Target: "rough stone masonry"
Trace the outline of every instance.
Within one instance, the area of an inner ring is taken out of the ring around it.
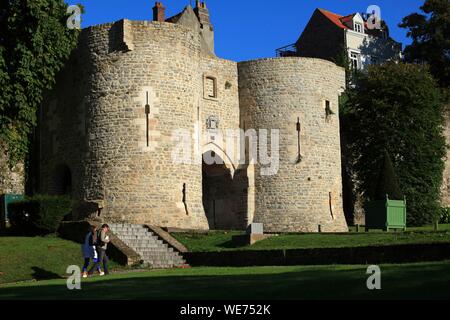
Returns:
[[[245,229],[251,222],[262,223],[267,232],[344,232],[348,230],[343,213],[338,99],[345,86],[345,73],[343,69],[325,60],[295,57],[257,60],[238,63],[218,58],[214,52],[214,31],[206,4],[197,1],[196,9],[188,6],[178,15],[165,19],[161,2],[154,7],[154,21],[120,21],[87,28],[82,31],[78,46],[64,70],[58,77],[56,86],[47,97],[40,113],[39,192],[53,194],[71,194],[74,202],[74,219],[99,219],[110,222],[127,222],[186,229]],[[273,155],[276,144],[269,133],[279,131],[279,167],[275,175],[262,175],[267,164],[246,157],[246,161],[237,161],[234,155],[237,148],[246,154],[255,146],[259,152],[261,147],[251,134],[244,144],[230,145],[215,137],[230,130],[257,133],[264,129],[268,130],[268,153]],[[192,145],[192,153],[211,155],[224,161],[214,164],[202,162],[176,163],[172,156],[178,142],[173,132],[187,131],[198,143]]]

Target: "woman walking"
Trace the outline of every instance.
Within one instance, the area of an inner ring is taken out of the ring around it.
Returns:
[[[96,249],[97,241],[97,226],[91,226],[90,231],[86,236],[82,248],[84,260],[83,273],[82,275],[84,279],[88,277],[88,268],[90,264],[90,260],[92,259],[100,274],[102,276],[105,274],[102,272],[100,264],[98,264],[98,254]]]
[[[110,230],[108,225],[107,224],[103,224],[101,228],[97,232],[96,251],[98,255],[98,260],[96,264],[89,270],[88,275],[92,275],[93,271],[95,267],[100,268],[101,265],[103,265],[104,272],[99,273],[101,276],[109,274],[108,267],[109,258],[106,254],[107,246],[110,241],[108,234],[109,230]]]

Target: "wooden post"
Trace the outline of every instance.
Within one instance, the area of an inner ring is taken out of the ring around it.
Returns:
[[[435,221],[434,227],[434,231],[438,231],[439,229],[439,221]]]

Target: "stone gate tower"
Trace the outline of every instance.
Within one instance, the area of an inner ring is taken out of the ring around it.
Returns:
[[[214,49],[214,32],[206,3],[197,1],[196,9],[188,6],[178,15],[166,19],[163,5],[158,2],[153,10],[154,21],[121,21],[86,28],[82,31],[77,48],[57,80],[57,84],[42,106],[40,120],[40,193],[69,194],[74,198],[74,219],[96,218],[111,222],[123,221],[186,229],[243,229],[251,222],[264,222],[267,232],[300,231],[317,232],[320,224],[323,231],[347,231],[343,212],[339,133],[338,97],[345,84],[344,70],[327,61],[304,58],[278,58],[238,63],[218,58]],[[243,158],[255,146],[259,153],[264,147],[261,132],[268,129],[268,155],[273,157],[279,144],[279,158],[275,174],[262,176],[268,164],[263,161],[252,162],[249,157]],[[248,131],[256,133],[257,139],[243,139]],[[279,143],[270,132],[279,132]],[[219,160],[209,164],[208,158]]]
[[[245,62],[239,64],[239,78],[241,122],[252,128],[280,129],[280,168],[275,176],[265,176],[261,174],[261,165],[255,165],[255,211],[254,219],[272,230],[313,232],[319,229],[331,231],[341,231],[347,228],[343,213],[342,194],[341,161],[338,108],[338,95],[343,88],[345,76],[343,69],[332,63],[317,59],[282,58]]]

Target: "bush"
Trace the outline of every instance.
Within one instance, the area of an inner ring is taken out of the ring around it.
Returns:
[[[9,204],[8,208],[10,213],[10,222],[15,231],[25,235],[43,235],[55,233],[64,217],[71,211],[71,202],[69,197],[63,196],[57,196],[35,195],[37,196],[27,198],[26,200]]]
[[[440,221],[441,224],[450,224],[450,207],[446,207],[448,208],[441,208]]]

